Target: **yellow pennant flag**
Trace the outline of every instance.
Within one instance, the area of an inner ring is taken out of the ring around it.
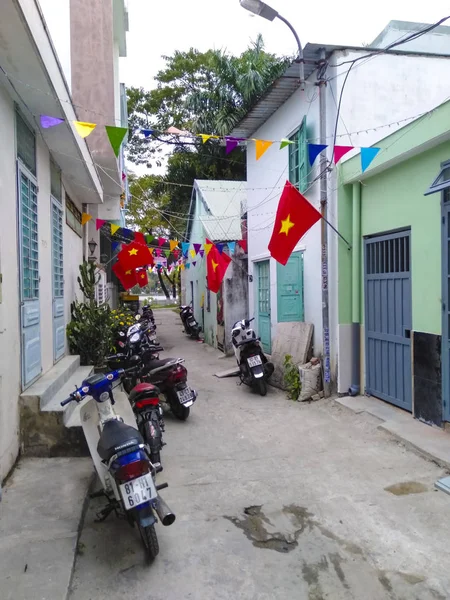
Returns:
[[[181,271],[182,270],[185,270],[185,266],[183,262],[180,266]]]
[[[84,122],[76,121],[73,122],[73,123],[78,134],[83,138],[85,138],[90,135],[95,128],[96,128],[96,124]]]
[[[153,256],[154,249],[152,248],[148,248],[148,249],[151,255],[152,254]]]
[[[171,253],[178,245],[178,241],[176,240],[169,240],[170,249]]]
[[[207,256],[211,250],[213,246],[213,244],[211,244],[205,243],[204,246],[205,252]]]
[[[214,137],[212,135],[204,134],[200,134],[201,139],[202,137],[203,144],[207,142],[210,139]]]
[[[255,140],[256,150],[256,160],[258,161],[264,154],[272,145],[274,141],[259,140]]]
[[[111,234],[114,235],[120,228],[120,226],[115,224],[111,224]]]
[[[190,253],[193,259],[194,257],[195,259],[196,253],[194,249],[193,248],[192,250],[191,248]]]
[[[81,222],[82,226],[83,226],[87,223],[92,219],[92,216],[90,214],[86,213],[82,213]]]

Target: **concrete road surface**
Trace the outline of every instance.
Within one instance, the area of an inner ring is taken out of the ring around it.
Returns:
[[[219,352],[184,337],[177,314],[168,310],[157,312],[158,333],[168,355],[185,356],[191,384],[200,392],[188,422],[178,422],[168,416],[163,454],[164,472],[157,477],[171,486],[161,493],[177,515],[176,523],[167,529],[157,524],[161,552],[153,564],[147,564],[138,533],[112,515],[105,523],[94,523],[94,515],[103,502],[92,500],[81,539],[69,600],[228,600],[232,599],[341,600],[443,600],[450,597],[450,497],[433,489],[434,482],[445,473],[441,469],[410,451],[378,428],[379,421],[367,415],[357,415],[329,400],[308,404],[293,403],[273,389],[265,399],[238,385],[236,379],[216,379],[213,374],[234,365],[229,359],[219,359]]]

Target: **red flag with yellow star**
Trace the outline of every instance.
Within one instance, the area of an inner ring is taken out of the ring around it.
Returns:
[[[115,274],[121,283],[125,290],[131,289],[133,287],[137,284],[137,279],[135,271],[131,269],[129,270],[125,270],[120,263],[121,262],[117,262],[113,265],[112,269]]]
[[[147,246],[138,243],[135,241],[127,245],[123,245],[121,250],[118,255],[118,259],[122,267],[126,271],[149,265],[153,265],[153,257]]]
[[[148,277],[146,268],[141,270],[136,271],[138,285],[142,288],[146,286],[148,283]]]
[[[286,265],[290,256],[298,242],[313,225],[320,220],[322,216],[320,212],[314,208],[302,194],[288,181],[287,181],[280,199],[277,211],[273,232],[268,248],[273,258],[283,265]]]
[[[214,293],[218,293],[231,259],[228,255],[223,252],[221,254],[216,246],[207,239],[206,241],[206,245],[211,245],[211,248],[207,256],[207,286],[210,291]]]

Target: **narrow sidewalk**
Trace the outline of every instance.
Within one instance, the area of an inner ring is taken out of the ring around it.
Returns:
[[[347,396],[340,398],[336,398],[336,402],[358,414],[365,412],[377,418],[382,422],[379,427],[393,435],[393,436],[429,459],[435,461],[438,465],[450,470],[450,435],[441,429],[426,424],[414,419],[412,415],[381,400],[371,397],[361,396],[351,397]]]
[[[0,509],[0,599],[5,600],[66,600],[73,572],[79,534],[87,505],[86,499],[93,475],[92,461],[87,458],[23,458],[4,487]]]

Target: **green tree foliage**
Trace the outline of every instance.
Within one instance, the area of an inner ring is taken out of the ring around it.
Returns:
[[[131,178],[130,224],[145,230],[180,238],[186,229],[186,217],[189,207],[194,179],[211,179],[243,180],[246,176],[244,148],[238,148],[227,157],[224,146],[213,140],[203,144],[201,139],[162,134],[170,125],[194,133],[205,133],[223,136],[228,134],[277,77],[283,73],[289,60],[265,52],[262,36],[258,37],[241,56],[234,56],[222,51],[211,50],[202,52],[192,48],[187,51],[176,51],[171,57],[164,57],[167,65],[156,75],[156,88],[147,92],[142,88],[128,88],[128,103],[130,138],[127,148],[127,159],[137,165],[166,167],[164,175],[148,175]],[[140,133],[141,128],[154,130],[155,134],[146,138]]]

